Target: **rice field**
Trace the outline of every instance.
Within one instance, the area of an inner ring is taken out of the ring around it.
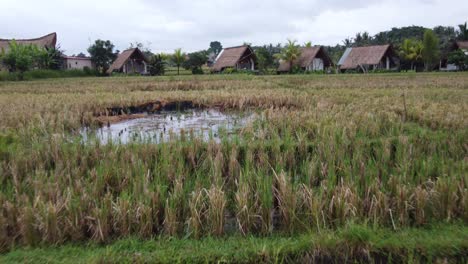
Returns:
[[[171,238],[185,240],[263,238],[332,234],[356,225],[397,234],[409,229],[422,230],[434,225],[461,226],[465,237],[468,220],[468,74],[464,73],[426,74],[252,76],[248,75],[210,76],[84,78],[59,79],[24,82],[0,82],[0,251],[6,253],[16,249],[67,245],[71,243],[109,244],[122,239],[150,240]],[[124,144],[112,143],[104,144],[96,139],[83,141],[80,132],[84,127],[95,129],[116,117],[128,118],[128,113],[110,113],[111,108],[128,109],[151,102],[190,102],[195,106],[231,111],[255,113],[257,118],[245,125],[234,135],[208,140],[192,135],[187,131],[166,142],[153,143],[134,141]],[[468,252],[468,245],[461,243],[457,257]],[[345,243],[350,252],[357,252],[352,243]]]

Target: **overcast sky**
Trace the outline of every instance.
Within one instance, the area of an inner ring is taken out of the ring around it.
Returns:
[[[188,51],[206,49],[211,41],[218,40],[226,47],[248,42],[257,45],[284,42],[289,38],[298,40],[300,44],[311,40],[313,44],[334,45],[346,38],[354,36],[356,32],[367,31],[372,34],[395,27],[418,25],[429,27],[440,25],[455,26],[468,20],[468,0],[289,0],[285,1],[267,0],[129,0],[0,0],[0,38],[29,38],[41,36],[53,32],[57,32],[59,45],[69,55],[83,51],[96,39],[109,39],[121,50],[128,48],[130,43],[137,41],[149,46],[153,52],[172,52],[176,47]]]

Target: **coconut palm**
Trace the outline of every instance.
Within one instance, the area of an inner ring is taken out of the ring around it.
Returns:
[[[291,73],[293,68],[293,64],[296,59],[300,56],[301,52],[300,47],[295,43],[298,41],[288,39],[288,42],[282,50],[281,53],[279,53],[277,57],[281,60],[283,60],[289,63],[289,72]]]
[[[400,51],[400,56],[411,63],[411,70],[413,70],[414,66],[414,64],[421,60],[422,59],[422,55],[423,45],[421,41],[417,41],[410,39],[405,39],[403,43],[402,44]]]
[[[174,51],[173,58],[172,58],[174,63],[176,64],[177,68],[177,75],[181,74],[180,73],[180,66],[184,63],[186,54],[182,52],[181,48],[179,48]]]

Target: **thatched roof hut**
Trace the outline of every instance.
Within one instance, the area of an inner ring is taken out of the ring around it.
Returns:
[[[299,58],[293,62],[293,66],[297,66],[304,70],[309,71],[315,71],[324,70],[334,65],[326,50],[321,46],[317,46],[315,47],[306,47],[301,49],[301,54]],[[289,72],[291,67],[290,63],[286,61],[282,61],[278,68],[278,72]]]
[[[15,39],[15,40],[17,44],[26,45],[32,44],[37,46],[41,48],[45,48],[47,49],[51,48],[55,48],[57,40],[57,35],[56,33],[52,33],[38,38],[30,39]],[[0,50],[3,50],[2,49],[6,52],[8,51],[10,44],[10,42],[14,39],[0,39]]]
[[[347,48],[340,60],[338,64],[340,70],[352,70],[365,71],[379,69],[385,69],[389,70],[396,67],[399,62],[398,58],[392,46],[390,45],[380,45],[376,46],[358,47]]]
[[[257,58],[254,52],[249,45],[242,45],[244,46],[232,47],[223,49],[221,53],[218,56],[211,70],[215,72],[220,72],[227,68],[232,68],[242,70],[240,69],[249,70],[255,70],[257,63]]]
[[[108,71],[108,73],[117,72],[128,73],[132,73],[147,74],[147,66],[148,60],[141,50],[137,48],[133,48],[124,51],[118,55],[117,59],[113,62]]]

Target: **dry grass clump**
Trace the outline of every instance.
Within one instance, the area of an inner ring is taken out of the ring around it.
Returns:
[[[122,237],[185,236],[195,237],[229,235],[233,233],[263,235],[334,229],[353,223],[364,223],[397,230],[409,226],[423,226],[436,222],[468,221],[467,130],[468,75],[464,74],[424,75],[233,77],[222,76],[171,78],[141,78],[73,79],[0,84],[0,250],[4,251],[16,245],[60,244],[70,241],[94,241],[105,242]],[[157,145],[134,142],[126,145],[102,144],[93,138],[83,143],[76,133],[82,126],[94,124],[95,114],[114,106],[126,107],[155,100],[191,101],[195,104],[232,109],[258,111],[258,119],[244,128],[235,138],[206,142],[192,136]]]

